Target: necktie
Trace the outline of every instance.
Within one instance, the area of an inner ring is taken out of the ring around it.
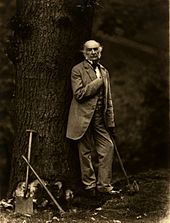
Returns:
[[[93,63],[93,68],[96,74],[97,78],[101,78],[101,77],[100,68],[99,70],[100,66],[100,65],[96,63]]]
[[[95,71],[96,67],[100,67],[99,66],[97,62],[93,62],[92,65],[92,66]]]

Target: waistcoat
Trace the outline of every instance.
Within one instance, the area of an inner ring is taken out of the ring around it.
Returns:
[[[99,90],[98,93],[98,98],[96,106],[96,110],[103,110],[104,108],[104,85],[102,85]]]

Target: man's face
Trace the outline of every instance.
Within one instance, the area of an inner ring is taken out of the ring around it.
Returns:
[[[88,60],[95,61],[100,59],[101,55],[101,48],[99,44],[100,43],[98,43],[94,41],[89,41],[85,44],[84,49],[85,58]]]

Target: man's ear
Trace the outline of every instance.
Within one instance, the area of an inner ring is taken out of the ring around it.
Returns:
[[[99,48],[100,53],[101,51],[102,53],[103,48],[101,45]]]

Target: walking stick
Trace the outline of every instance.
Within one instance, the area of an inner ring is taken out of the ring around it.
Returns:
[[[119,152],[117,148],[116,143],[112,135],[111,134],[111,138],[113,142],[116,153],[120,164],[122,170],[124,174],[127,181],[127,184],[128,190],[131,194],[135,192],[139,192],[139,186],[136,181],[135,179],[134,181],[131,185],[129,179],[129,178],[126,172],[121,158]]]

